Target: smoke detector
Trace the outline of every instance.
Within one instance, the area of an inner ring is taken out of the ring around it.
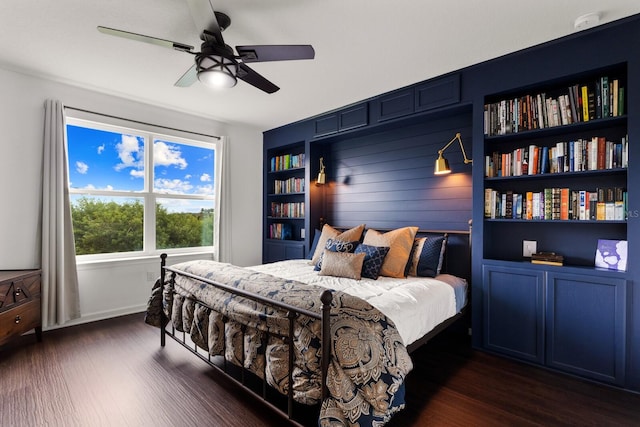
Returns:
[[[596,26],[600,23],[600,13],[590,13],[581,16],[577,18],[574,22],[574,26],[575,30],[579,31]]]

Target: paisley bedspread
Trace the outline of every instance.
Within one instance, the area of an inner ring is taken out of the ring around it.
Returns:
[[[320,426],[376,426],[384,424],[396,412],[404,408],[404,378],[412,368],[411,359],[393,323],[366,301],[334,290],[331,312],[331,357],[326,381],[330,396],[322,402],[319,422]],[[157,281],[149,300],[145,322],[159,327],[161,310],[165,311],[175,329],[188,333],[195,344],[213,356],[222,355],[229,361],[250,371],[284,394],[288,392],[288,345],[272,334],[284,336],[288,334],[289,321],[284,312],[183,276],[175,277],[168,271],[164,291]],[[321,307],[320,296],[325,289],[316,285],[310,285],[277,277],[228,264],[211,261],[191,261],[173,265],[175,269],[187,272],[314,312],[320,313]],[[302,315],[296,318],[294,325],[294,345],[293,396],[296,401],[306,404],[320,403],[321,397],[320,369],[321,343],[321,321]]]

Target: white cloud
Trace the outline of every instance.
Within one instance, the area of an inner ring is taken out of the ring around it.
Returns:
[[[157,191],[172,194],[190,194],[193,187],[188,181],[184,181],[179,179],[156,179],[154,183],[154,187]]]
[[[114,167],[118,171],[119,171],[125,168],[130,167],[138,168],[142,166],[143,159],[141,158],[143,153],[140,143],[137,137],[130,135],[122,135],[121,142],[115,145],[118,153],[118,157],[122,161]]]
[[[97,153],[99,154],[103,154],[101,153],[103,152],[105,148],[105,144],[100,145],[97,149]]]
[[[89,168],[89,166],[85,163],[81,161],[76,161],[75,165],[76,167],[76,171],[81,174],[86,174]]]
[[[197,186],[195,193],[195,194],[204,195],[213,195],[214,193],[214,186],[212,185],[200,185],[202,186]]]
[[[201,175],[200,180],[200,181],[205,182],[211,182],[212,180],[211,175],[205,173]]]
[[[182,156],[182,154],[178,146],[174,145],[170,145],[162,141],[154,141],[154,164],[157,166],[175,166],[181,169],[185,169],[188,165],[186,160]]]
[[[145,175],[143,170],[134,169],[130,171],[130,173],[131,177],[136,178],[144,178]]]

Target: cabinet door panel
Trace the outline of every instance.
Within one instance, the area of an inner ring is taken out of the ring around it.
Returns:
[[[318,118],[314,122],[314,136],[317,137],[327,135],[338,132],[338,117],[337,113],[331,113]]]
[[[456,74],[432,80],[415,88],[415,108],[416,112],[424,111],[435,108],[440,107],[459,102],[460,100],[460,74]]]
[[[380,97],[373,102],[373,114],[375,122],[380,122],[408,115],[414,113],[414,88],[410,88],[394,92],[384,96]]]
[[[626,281],[621,279],[598,277],[584,275],[555,273],[549,272],[548,276],[547,293],[547,362],[549,366],[610,383],[621,384],[624,378],[625,328]]]
[[[266,242],[264,248],[265,252],[263,255],[263,262],[267,263],[291,259],[300,259],[304,258],[304,246],[303,242],[279,241],[270,241]]]
[[[484,344],[485,348],[533,362],[542,363],[544,358],[543,341],[543,273],[538,271],[529,271],[525,269],[498,266],[484,265],[483,269],[484,281]]]
[[[368,103],[362,103],[360,104],[340,111],[339,116],[339,130],[344,131],[353,129],[364,126],[368,124]]]

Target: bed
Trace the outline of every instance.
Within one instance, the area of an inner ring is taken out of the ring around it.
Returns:
[[[154,286],[147,310],[146,322],[160,328],[162,347],[168,335],[217,369],[229,374],[234,380],[297,423],[326,426],[343,425],[382,425],[404,407],[404,379],[413,367],[410,353],[465,314],[467,306],[468,282],[462,277],[468,272],[470,232],[419,231],[415,226],[392,230],[364,230],[364,225],[348,229],[325,226],[318,234],[309,260],[289,260],[245,268],[212,261],[193,261],[167,266],[166,255],[161,255],[161,276]],[[404,245],[398,258],[397,248]]]

